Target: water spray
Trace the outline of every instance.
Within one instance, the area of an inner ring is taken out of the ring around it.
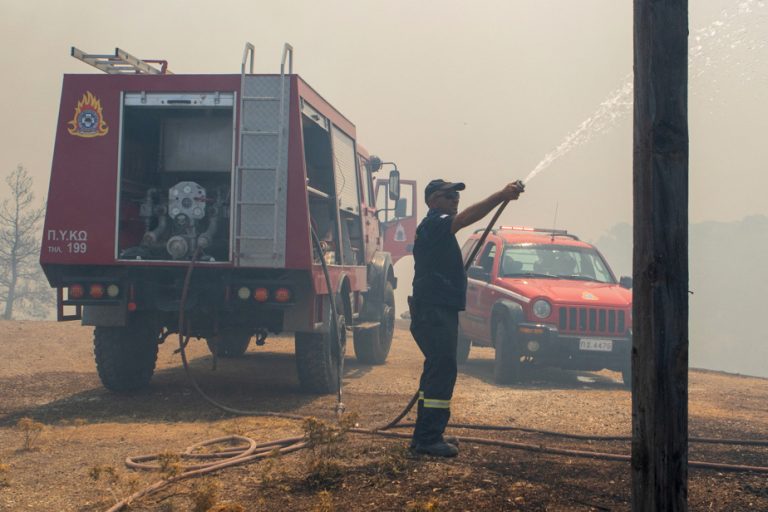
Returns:
[[[691,77],[696,78],[702,75],[707,68],[715,68],[725,62],[737,60],[733,54],[734,49],[744,47],[751,51],[765,50],[768,46],[763,38],[753,36],[761,32],[757,30],[748,30],[749,26],[746,19],[742,28],[736,28],[740,18],[764,16],[765,0],[741,0],[735,9],[724,9],[718,19],[703,27],[692,31],[688,62],[689,68],[698,67],[698,70],[690,69]],[[611,92],[592,114],[567,135],[555,149],[545,155],[522,182],[526,184],[557,160],[575,148],[590,141],[594,136],[608,131],[621,119],[632,110],[634,89],[633,74],[629,73],[623,80],[621,86]],[[719,54],[716,59],[711,58],[713,53]],[[756,62],[760,62],[758,54]]]

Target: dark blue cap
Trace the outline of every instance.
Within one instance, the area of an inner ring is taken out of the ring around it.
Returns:
[[[453,190],[460,191],[466,188],[464,183],[458,182],[459,183],[448,182],[442,179],[436,179],[429,182],[425,188],[425,202],[429,197],[429,196],[438,191],[444,191]]]

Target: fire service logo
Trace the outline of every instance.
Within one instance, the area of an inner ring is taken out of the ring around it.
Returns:
[[[68,130],[71,135],[88,138],[103,136],[107,134],[110,129],[103,117],[101,102],[88,90],[78,102],[73,119],[68,122],[69,126]]]

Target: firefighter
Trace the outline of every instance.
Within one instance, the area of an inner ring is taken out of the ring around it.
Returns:
[[[411,332],[425,358],[420,384],[417,418],[410,447],[412,452],[444,457],[455,457],[458,453],[457,441],[442,437],[450,416],[450,403],[457,374],[457,360],[458,312],[465,309],[467,279],[458,242],[455,236],[457,231],[480,220],[503,201],[516,200],[524,189],[521,182],[510,183],[496,193],[458,213],[460,191],[465,189],[465,183],[452,183],[436,178],[425,187],[425,198],[429,211],[417,228],[413,252],[415,263],[413,295],[408,299],[411,317]]]

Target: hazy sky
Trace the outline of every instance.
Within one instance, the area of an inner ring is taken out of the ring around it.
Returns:
[[[468,182],[464,203],[476,201],[505,182],[526,175],[630,80],[632,67],[632,4],[631,0],[381,1],[352,0],[195,2],[191,1],[6,1],[0,1],[0,64],[4,73],[0,86],[0,170],[5,174],[21,162],[30,169],[39,195],[46,195],[62,74],[99,72],[69,56],[70,45],[92,53],[109,53],[116,45],[141,58],[166,58],[175,73],[238,73],[244,42],[255,43],[257,72],[278,72],[282,44],[289,41],[295,48],[294,69],[356,124],[360,141],[373,153],[397,162],[404,177],[415,177],[423,184],[433,176]],[[709,0],[690,3],[691,52],[690,109],[691,159],[691,221],[739,219],[752,213],[768,214],[765,192],[768,188],[768,57],[768,7],[759,0]],[[576,144],[531,181],[522,200],[502,216],[503,222],[551,227],[558,204],[558,225],[593,241],[614,223],[631,221],[632,145],[631,114],[627,106],[606,106],[594,125],[611,128]]]

